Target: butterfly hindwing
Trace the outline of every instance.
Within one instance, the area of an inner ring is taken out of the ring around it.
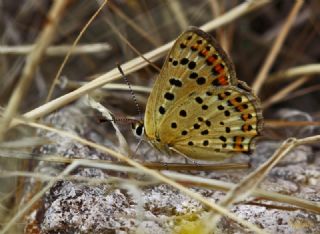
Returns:
[[[229,86],[230,87],[205,89],[194,93],[183,103],[177,103],[176,107],[171,114],[172,118],[167,120],[162,123],[159,136],[165,141],[169,143],[170,147],[183,154],[195,159],[215,160],[222,159],[229,156],[235,152],[248,152],[252,151],[254,138],[258,135],[262,127],[262,118],[260,106],[255,97],[251,93],[237,87]]]
[[[218,87],[238,84],[237,83],[235,71],[227,56],[216,41],[210,36],[199,29],[192,27],[178,37],[171,50],[155,83],[147,104],[145,118],[146,136],[153,139],[157,137],[161,122],[168,118],[170,118],[168,114],[175,105],[178,99],[187,99],[190,94],[195,90],[206,87]]]

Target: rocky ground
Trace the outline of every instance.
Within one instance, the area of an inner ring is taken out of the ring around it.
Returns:
[[[143,233],[169,233],[173,231],[177,233],[183,233],[185,227],[198,229],[199,220],[208,214],[208,210],[200,203],[183,194],[176,189],[164,184],[158,184],[140,187],[130,184],[130,179],[125,182],[94,185],[72,181],[60,180],[46,194],[42,201],[42,205],[31,214],[28,221],[36,222],[43,233],[135,233],[139,231]],[[311,146],[300,146],[289,154],[277,165],[260,185],[261,189],[319,202],[320,198],[320,165],[319,152]],[[259,227],[271,233],[320,233],[320,216],[309,211],[303,210],[288,204],[263,200],[255,198],[250,198],[235,205],[230,209],[238,216],[255,224]],[[71,106],[49,116],[46,121],[55,127],[70,131],[90,140],[109,146],[114,146],[111,139],[115,139],[111,128],[92,121],[92,116],[98,114],[79,102],[76,106]],[[69,158],[110,159],[108,156],[96,151],[96,150],[51,133],[40,132],[39,134],[52,140],[53,144],[41,147],[38,151],[43,155],[55,153]],[[256,151],[251,157],[252,168],[248,170],[241,170],[213,172],[192,172],[193,175],[235,183],[239,182],[242,178],[272,155],[281,142],[269,141],[259,141]],[[72,174],[79,176],[85,176],[91,178],[106,178],[115,177],[127,179],[125,173],[117,173],[100,169],[81,167]],[[226,233],[249,233],[233,221],[224,217],[219,222],[217,232]],[[38,171],[55,175],[65,167],[64,165],[45,162],[37,166]],[[218,201],[224,196],[223,192],[200,188],[190,188],[211,200]],[[146,160],[154,160],[154,152],[145,153]],[[162,161],[184,161],[178,158],[172,159],[161,156]],[[237,156],[236,161],[248,161],[248,156]],[[136,177],[137,180],[143,180],[147,178]],[[143,146],[141,152],[146,150]]]

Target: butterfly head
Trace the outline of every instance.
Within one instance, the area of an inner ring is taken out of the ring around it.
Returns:
[[[168,144],[163,144],[160,139],[159,137],[155,138],[151,138],[146,134],[145,129],[144,122],[142,121],[134,121],[136,122],[132,123],[132,130],[134,135],[139,139],[147,141],[149,143],[156,148],[159,152],[163,152],[169,155],[171,154],[170,145]]]
[[[144,125],[143,121],[138,121],[133,123],[132,124],[132,129],[133,133],[137,138],[142,139],[144,136]]]

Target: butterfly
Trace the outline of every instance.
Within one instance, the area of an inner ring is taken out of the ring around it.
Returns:
[[[248,153],[252,151],[255,139],[262,130],[262,113],[259,100],[252,92],[245,82],[237,80],[234,67],[230,60],[217,41],[210,35],[195,27],[191,27],[178,37],[168,55],[152,90],[147,102],[144,121],[133,124],[133,130],[136,135],[145,139],[160,151],[170,155],[174,153],[182,155],[192,159],[209,160],[222,160],[231,156],[238,152]]]

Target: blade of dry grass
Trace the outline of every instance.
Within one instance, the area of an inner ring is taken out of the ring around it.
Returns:
[[[26,58],[26,62],[22,72],[21,76],[17,85],[11,96],[0,123],[0,141],[3,140],[4,135],[13,118],[17,112],[20,104],[34,77],[34,74],[44,55],[47,48],[51,43],[55,35],[57,26],[64,13],[70,1],[66,0],[55,0],[48,14],[48,22],[37,39],[34,48],[30,54]]]
[[[98,77],[94,80],[81,87],[78,89],[66,94],[47,103],[24,114],[25,118],[32,120],[36,119],[48,114],[57,109],[73,101],[92,90],[100,87],[112,81],[121,77],[121,75],[116,67],[108,72]],[[236,19],[264,5],[270,1],[260,0],[262,1],[245,2],[237,6],[223,15],[207,23],[201,27],[204,31],[209,31],[231,22]],[[125,74],[126,75],[138,70],[148,65],[145,60],[139,57],[135,58],[122,65],[122,68]],[[153,62],[165,55],[168,50],[172,47],[174,41],[172,41],[154,50],[144,54],[147,59]],[[12,123],[11,127],[14,126]]]
[[[119,147],[118,148],[121,153],[124,154],[131,156],[133,154],[132,153],[128,144],[125,137],[122,134],[116,123],[114,121],[110,121],[112,125],[115,130],[115,133],[117,137],[119,143]],[[92,97],[87,95],[86,97],[86,101],[89,106],[95,109],[101,113],[106,119],[113,120],[114,118],[110,111],[100,103],[93,99],[95,98]]]
[[[264,179],[266,175],[284,156],[295,147],[295,145],[291,143],[295,141],[296,140],[290,138],[285,141],[275,153],[264,163],[260,166],[253,172],[251,173],[239,183],[237,185],[233,190],[228,193],[223,201],[220,202],[221,205],[228,206],[237,201],[242,200],[246,197],[251,193],[253,188],[257,188],[255,187]]]
[[[296,17],[300,10],[304,2],[303,0],[296,0],[296,2],[288,16],[286,21],[283,26],[271,49],[269,53],[254,82],[252,86],[252,88],[256,94],[259,94],[261,88],[267,77],[268,73],[270,70],[276,58],[279,53],[282,46]]]

